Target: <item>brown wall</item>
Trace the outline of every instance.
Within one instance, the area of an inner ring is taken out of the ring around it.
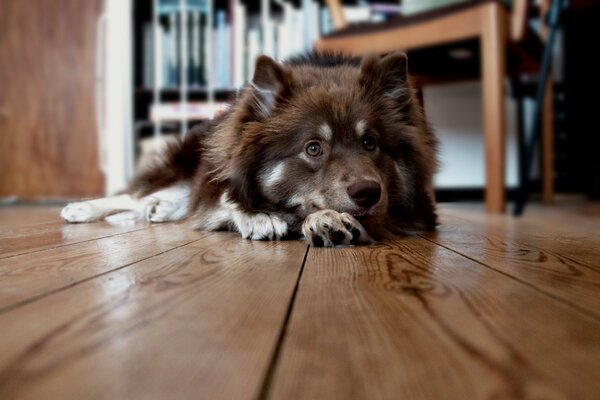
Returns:
[[[14,195],[24,198],[60,198],[100,195],[103,189],[103,178],[99,168],[94,104],[96,20],[102,9],[102,0],[0,0],[0,197]]]

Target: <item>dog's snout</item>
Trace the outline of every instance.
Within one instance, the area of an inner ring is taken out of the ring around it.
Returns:
[[[381,186],[377,182],[371,181],[360,181],[350,185],[347,189],[347,193],[358,206],[366,208],[369,208],[378,203],[380,199],[381,195]]]

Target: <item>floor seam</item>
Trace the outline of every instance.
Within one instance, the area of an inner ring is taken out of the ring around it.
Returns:
[[[590,317],[597,321],[600,321],[600,316],[595,313],[572,302],[563,298],[557,296],[526,281],[494,267],[452,248],[419,234],[418,236],[427,241],[437,245],[468,259],[482,266],[505,276],[526,286],[567,306],[583,314],[588,317]]]
[[[309,251],[311,247],[307,246],[297,279],[292,292],[284,320],[283,320],[281,328],[265,374],[262,381],[260,391],[257,397],[257,400],[266,400],[269,396],[276,368],[280,358],[280,355],[287,332],[288,326],[292,315],[299,286],[307,259]]]
[[[11,255],[7,256],[0,256],[0,260],[8,259],[11,258],[40,252],[70,246],[97,240],[101,240],[107,238],[113,237],[130,233],[141,231],[153,227],[151,226],[146,226],[138,229],[134,229],[123,232],[111,234],[110,235],[93,238],[88,239],[76,242],[69,243],[40,249],[30,251]]]
[[[135,264],[142,262],[151,258],[156,257],[198,241],[203,238],[199,238],[174,247],[135,261],[128,263],[116,268],[97,274],[58,288],[49,291],[16,303],[10,305],[0,309],[0,315],[47,297],[63,291],[72,288],[81,284],[103,276],[123,269]]]

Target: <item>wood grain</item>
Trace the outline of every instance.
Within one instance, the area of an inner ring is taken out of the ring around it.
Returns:
[[[202,238],[202,234],[193,230],[188,225],[165,224],[163,225],[154,225],[150,228],[83,242],[67,246],[21,255],[0,260],[0,311],[76,284],[80,282],[142,260]],[[95,225],[91,224],[87,226],[94,230]]]
[[[59,218],[60,208],[50,208],[42,210],[38,207],[12,207],[4,209],[0,215],[0,259],[47,249],[59,247],[115,235],[123,233],[148,228],[148,224],[140,221],[136,222],[132,221],[120,224],[112,224],[105,222],[90,224],[66,224]]]
[[[600,367],[600,322],[518,282],[417,236],[370,248],[336,249],[311,249],[304,269],[280,358],[272,384],[271,399],[315,399],[324,398],[357,399],[567,399],[595,399],[600,389],[597,372]]]
[[[0,197],[13,195],[25,198],[63,198],[97,196],[103,192],[103,177],[99,169],[96,126],[94,114],[96,19],[101,11],[103,0],[2,0],[0,4],[0,83],[2,93],[0,97]]]
[[[197,398],[350,399],[595,399],[600,388],[600,318],[597,314],[600,249],[600,205],[593,203],[559,199],[553,207],[533,203],[522,219],[485,213],[483,205],[441,205],[441,230],[438,237],[409,236],[371,247],[306,250],[304,241],[252,242],[230,233],[198,233],[180,224],[153,225],[144,229],[37,251],[0,260],[0,297],[11,306],[0,310],[0,399],[126,398],[131,399]],[[27,231],[51,224],[61,226],[38,209],[30,220],[27,208],[13,208],[12,222],[1,223],[2,231],[20,231],[20,241],[27,241]],[[91,238],[103,224],[87,224]]]
[[[520,218],[515,218],[511,216],[487,215],[477,206],[446,205],[441,212],[443,224],[448,229],[452,226],[460,225],[460,229],[465,228],[473,230],[478,230],[481,234],[492,233],[513,239],[526,244],[541,247],[545,249],[574,259],[597,269],[600,262],[600,203],[589,203],[595,205],[583,207],[578,211],[570,208],[560,210],[560,202],[554,206],[550,206],[535,204]]]
[[[118,398],[133,399],[194,398],[215,399],[248,399],[256,397],[283,322],[306,248],[302,241],[276,243],[241,240],[236,234],[212,233],[198,241],[81,284],[0,315],[0,399]]]
[[[373,33],[339,37],[323,38],[315,43],[315,49],[341,52],[352,55],[361,56],[370,52],[382,53],[401,50],[406,51],[417,48],[477,37],[481,30],[481,7],[473,7],[466,10],[421,23]]]
[[[26,226],[37,225],[44,223],[57,222],[59,219],[60,212],[62,207],[56,206],[24,205],[8,205],[4,206],[0,206],[0,234],[7,230],[12,230]]]

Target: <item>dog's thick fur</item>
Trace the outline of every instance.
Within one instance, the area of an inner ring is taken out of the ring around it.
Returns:
[[[69,222],[87,222],[97,220],[120,211],[135,210],[145,213],[147,220],[158,222],[190,218],[196,228],[202,230],[234,230],[251,239],[278,239],[304,235],[313,245],[360,244],[380,240],[389,234],[418,229],[433,230],[437,223],[431,178],[437,167],[436,152],[437,142],[426,122],[408,77],[406,56],[401,53],[368,56],[361,60],[337,55],[314,53],[280,64],[265,56],[258,57],[253,79],[227,113],[217,119],[194,127],[184,139],[169,147],[158,164],[143,172],[133,181],[126,195],[71,204],[63,209],[61,216]]]

